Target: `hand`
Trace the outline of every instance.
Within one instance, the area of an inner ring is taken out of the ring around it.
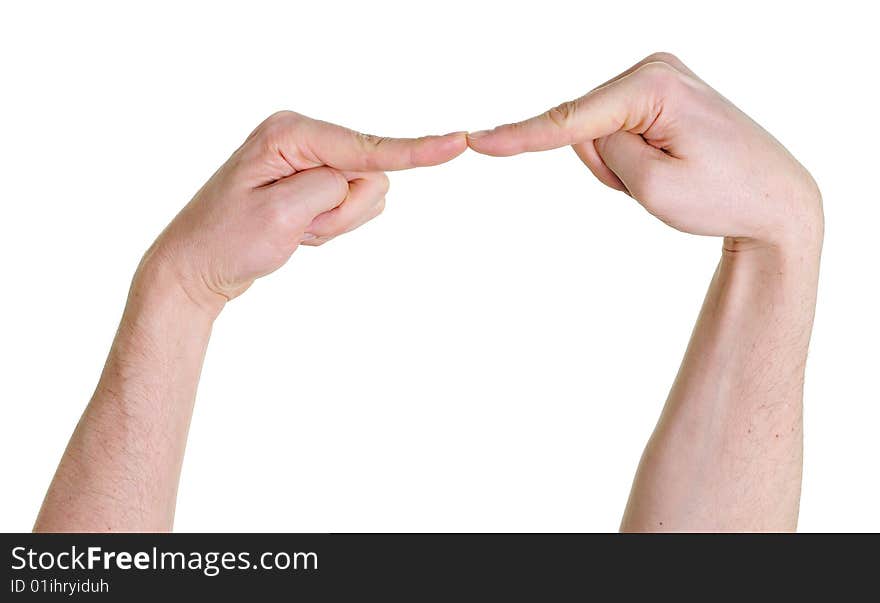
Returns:
[[[382,211],[389,184],[385,171],[441,164],[461,154],[467,147],[464,132],[413,139],[382,138],[363,134],[290,112],[280,112],[267,118],[229,158],[163,232],[144,257],[139,273],[160,269],[166,274],[170,271],[188,297],[215,315],[226,301],[243,293],[255,280],[281,267],[300,244],[317,246],[372,219]]]
[[[532,119],[468,135],[470,147],[481,154],[507,156],[529,151],[541,151],[569,145],[602,183],[629,194],[658,218],[677,229],[694,234],[726,236],[725,247],[738,250],[753,247],[813,244],[821,240],[823,223],[821,197],[812,177],[774,138],[690,71],[681,61],[665,52],[650,56],[612,80],[576,100],[567,102]]]

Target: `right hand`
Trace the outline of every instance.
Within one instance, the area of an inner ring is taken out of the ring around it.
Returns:
[[[139,273],[157,268],[173,277],[192,300],[215,316],[227,301],[243,293],[255,280],[281,267],[300,244],[319,245],[362,224],[381,213],[389,183],[384,171],[436,165],[451,160],[467,148],[464,132],[411,139],[379,138],[289,112],[279,112],[264,121],[205,184],[162,233],[144,257]]]
[[[476,152],[496,156],[507,156],[529,151],[540,151],[570,145],[598,179],[606,185],[629,194],[662,221],[684,232],[727,237],[726,247],[783,246],[821,243],[823,225],[821,197],[811,176],[778,141],[690,71],[679,59],[667,53],[656,53],[582,97],[560,105],[534,118],[469,135],[469,144]]]

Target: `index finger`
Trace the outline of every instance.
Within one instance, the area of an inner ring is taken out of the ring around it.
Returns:
[[[312,119],[296,113],[286,111],[274,114],[256,129],[249,140],[255,148],[258,155],[255,169],[261,173],[261,178],[267,177],[266,170],[270,170],[274,178],[284,177],[301,170],[322,166],[349,171],[389,171],[437,165],[450,160],[468,148],[464,131],[438,136],[427,136],[416,138],[393,138],[368,135],[328,122]]]
[[[468,149],[464,131],[441,135],[431,135],[415,138],[402,138],[384,137],[361,133],[332,123],[309,119],[303,127],[299,145],[301,149],[311,152],[316,160],[338,169],[360,171],[387,171],[432,166],[445,163]]]
[[[468,134],[468,142],[471,148],[480,153],[496,156],[509,156],[525,152],[549,150],[603,137],[621,130],[641,133],[647,130],[660,113],[663,96],[663,85],[675,71],[671,66],[661,62],[650,62],[630,73],[575,100],[564,103],[539,115],[521,122],[499,126],[494,129]]]

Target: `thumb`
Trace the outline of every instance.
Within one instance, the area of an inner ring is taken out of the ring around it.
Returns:
[[[604,165],[614,173],[630,195],[642,204],[648,202],[650,196],[656,193],[657,172],[666,169],[671,158],[662,151],[647,143],[640,135],[625,131],[621,131],[595,140],[595,148]]]
[[[269,202],[276,205],[282,215],[296,216],[307,224],[315,217],[340,205],[348,194],[349,188],[347,178],[339,171],[325,166],[305,170],[277,181],[258,190],[269,197]]]

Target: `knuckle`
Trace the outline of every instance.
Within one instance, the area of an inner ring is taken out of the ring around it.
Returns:
[[[357,131],[352,131],[354,142],[361,151],[363,155],[363,170],[370,171],[376,169],[377,165],[376,157],[380,148],[388,142],[391,138],[362,133]]]
[[[262,138],[268,140],[275,140],[284,132],[295,126],[301,120],[302,116],[292,111],[286,110],[281,110],[267,117],[257,129],[257,134]]]
[[[387,142],[388,138],[380,136],[353,131],[355,137],[361,145],[370,149],[374,149]]]
[[[677,56],[670,52],[663,51],[659,51],[651,54],[644,59],[644,63],[659,62],[665,63],[676,68],[682,67],[683,63]]]
[[[682,75],[679,71],[669,64],[662,61],[653,61],[645,64],[637,70],[639,76],[646,79],[653,88],[660,89],[664,89],[681,81]]]
[[[666,78],[671,76],[677,71],[671,65],[663,61],[652,61],[646,63],[638,69],[638,72],[645,75],[658,78]]]
[[[573,120],[577,109],[577,101],[567,101],[547,111],[547,116],[552,123],[563,129],[569,126]]]
[[[279,110],[267,117],[264,122],[267,126],[272,125],[285,125],[297,120],[301,115],[289,110]]]

